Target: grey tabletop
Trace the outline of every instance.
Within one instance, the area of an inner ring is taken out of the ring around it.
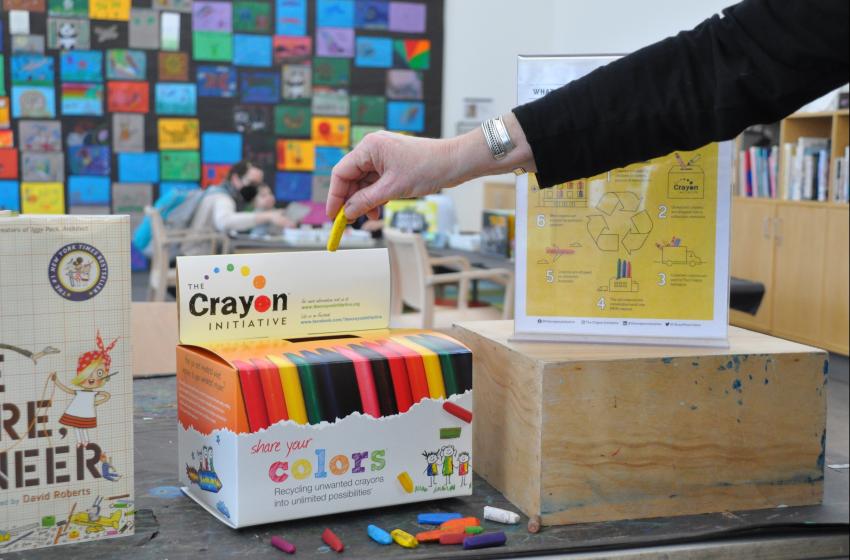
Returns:
[[[366,526],[371,522],[387,528],[399,527],[413,533],[426,529],[416,524],[416,513],[428,511],[453,511],[480,516],[483,505],[513,508],[504,497],[478,477],[473,497],[358,512],[234,530],[226,527],[178,491],[177,458],[176,384],[174,376],[134,381],[135,420],[136,534],[130,537],[43,550],[1,554],[3,560],[81,559],[94,560],[120,558],[155,559],[282,558],[286,556],[269,546],[271,536],[280,534],[298,546],[297,558],[327,558],[332,554],[319,538],[324,527],[330,527],[346,542],[345,558],[508,558],[605,551],[605,557],[617,557],[640,548],[641,559],[678,557],[694,559],[693,550],[711,551],[722,545],[734,551],[730,557],[754,557],[770,546],[769,558],[800,558],[800,549],[824,556],[842,556],[848,554],[848,471],[827,469],[825,502],[819,506],[600,523],[545,528],[539,534],[528,534],[524,517],[519,525],[508,526],[485,523],[486,528],[505,530],[509,539],[506,547],[473,551],[435,545],[423,545],[413,550],[377,545],[366,537]],[[847,384],[835,384],[840,394],[830,397],[837,400],[838,430],[844,441],[828,441],[827,462],[847,462]]]

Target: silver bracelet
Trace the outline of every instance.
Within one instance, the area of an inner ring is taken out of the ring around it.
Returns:
[[[497,132],[501,140],[504,149],[506,153],[511,152],[515,147],[511,139],[503,120],[502,115],[494,119],[494,124]]]
[[[501,160],[507,155],[508,151],[499,132],[495,123],[496,119],[489,119],[491,120],[484,121],[481,126],[486,142],[491,153],[496,160]]]
[[[506,126],[501,116],[496,118],[488,120],[482,123],[481,127],[490,152],[495,160],[501,160],[511,151],[516,148],[509,134]],[[512,171],[517,175],[525,174],[527,172],[523,167],[518,167]]]

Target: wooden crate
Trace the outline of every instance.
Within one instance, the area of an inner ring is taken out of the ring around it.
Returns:
[[[471,348],[474,358],[474,469],[530,517],[537,516],[547,525],[692,514],[820,503],[822,498],[826,417],[827,354],[819,349],[732,327],[729,349],[509,342],[514,326],[510,320],[458,324],[451,334]]]

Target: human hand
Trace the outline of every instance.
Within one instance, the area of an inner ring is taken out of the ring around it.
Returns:
[[[292,228],[297,227],[297,223],[292,220],[281,210],[263,211],[257,215],[257,224],[268,223],[280,228]]]
[[[282,213],[275,213],[275,214],[271,223],[275,226],[282,229],[291,228],[297,228],[297,223]]]
[[[533,155],[521,126],[513,113],[509,112],[502,117],[516,149],[500,160],[493,159],[481,130],[474,130],[452,139],[430,139],[403,135],[382,131],[369,134],[333,168],[326,209],[327,215],[334,219],[344,205],[346,218],[351,221],[365,214],[371,219],[378,219],[380,206],[393,199],[420,197],[435,193],[444,188],[453,187],[476,177],[505,173],[519,167],[531,172],[536,170]]]
[[[461,171],[455,161],[455,139],[441,140],[414,137],[382,131],[369,134],[334,167],[326,207],[327,215],[333,219],[344,204],[347,220],[353,220],[365,214],[371,219],[378,219],[380,206],[393,199],[420,197],[437,192],[441,189],[459,184],[461,176]]]

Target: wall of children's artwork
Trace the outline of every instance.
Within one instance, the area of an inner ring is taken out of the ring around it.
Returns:
[[[0,208],[28,213],[131,214],[135,226],[141,219],[143,207],[170,189],[202,188],[221,181],[230,165],[246,157],[262,167],[280,202],[305,201],[319,204],[325,200],[332,166],[367,133],[382,129],[428,136],[440,136],[443,44],[443,0],[235,0],[231,2],[179,0],[2,0],[0,35]]]

